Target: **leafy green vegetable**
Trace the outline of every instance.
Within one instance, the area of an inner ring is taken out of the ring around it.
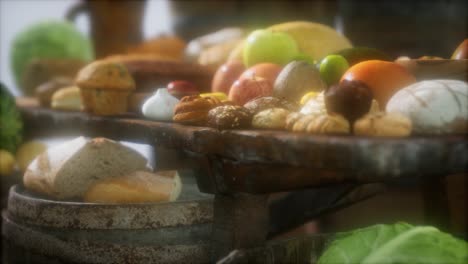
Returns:
[[[8,91],[6,87],[0,82],[0,148],[8,151],[14,154],[17,148],[22,140],[23,124],[20,113],[16,107],[15,99]]]
[[[77,59],[87,61],[91,60],[94,56],[92,46],[90,40],[82,34],[70,22],[54,21],[46,21],[34,25],[19,33],[15,38],[12,45],[11,65],[12,65],[17,85],[21,88],[21,82],[22,76],[26,67],[31,60],[40,58],[59,59]]]
[[[433,227],[415,227],[405,223],[398,223],[394,225],[377,225],[361,229],[339,236],[328,248],[319,260],[318,264],[353,264],[357,263],[368,264],[393,264],[408,263],[415,264],[424,263],[457,264],[468,263],[468,242],[456,238]]]

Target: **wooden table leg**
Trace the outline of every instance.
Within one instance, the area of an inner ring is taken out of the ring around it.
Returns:
[[[436,176],[438,177],[433,177],[422,179],[422,190],[424,206],[424,215],[426,224],[432,225],[441,229],[445,231],[450,231],[450,216],[447,191],[446,177],[440,176]]]
[[[233,194],[226,195],[224,194],[216,194],[214,201],[214,220],[212,232],[212,262],[215,262],[228,254],[234,249],[247,248],[263,245],[267,236],[269,224],[269,214],[267,200],[267,195]]]

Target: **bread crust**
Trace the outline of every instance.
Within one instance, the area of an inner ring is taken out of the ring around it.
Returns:
[[[84,201],[92,203],[141,203],[156,202],[173,201],[177,199],[181,191],[182,185],[179,177],[176,171],[168,171],[159,173],[153,173],[142,171],[136,171],[136,172],[120,177],[104,179],[90,186],[84,196]]]

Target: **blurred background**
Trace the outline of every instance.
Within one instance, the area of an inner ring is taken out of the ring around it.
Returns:
[[[142,10],[137,14],[141,20],[141,35],[144,40],[164,33],[175,34],[187,41],[204,34],[226,27],[240,27],[250,29],[262,28],[278,23],[293,20],[308,20],[330,25],[348,37],[355,46],[365,46],[381,49],[393,56],[406,56],[417,57],[425,55],[448,57],[456,46],[467,36],[467,18],[468,2],[463,0],[414,0],[410,1],[396,0],[363,1],[349,0],[325,0],[291,1],[271,0],[267,1],[217,0],[177,1],[161,0],[135,0],[132,5]],[[48,19],[63,19],[77,5],[85,0],[1,0],[0,5],[0,80],[17,95],[19,94],[11,72],[10,61],[10,47],[16,34],[31,24]],[[78,12],[73,22],[81,32],[89,36],[91,32],[90,12]],[[108,0],[94,1],[95,2],[113,2]],[[120,23],[117,16],[114,23]]]

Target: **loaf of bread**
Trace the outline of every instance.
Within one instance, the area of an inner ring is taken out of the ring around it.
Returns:
[[[147,162],[145,158],[137,152],[117,142],[103,138],[96,138],[88,141],[83,136],[55,147],[50,148],[38,156],[28,167],[25,173],[23,180],[25,187],[30,190],[45,194],[58,199],[81,198],[91,185],[101,179],[122,176],[138,170],[147,170]]]
[[[468,82],[453,80],[429,80],[415,83],[400,90],[394,94],[387,104],[386,109],[387,112],[397,112],[403,114],[412,120],[414,133],[429,134],[466,133],[468,133]]]
[[[84,196],[84,202],[101,203],[143,203],[154,202],[175,201],[180,194],[182,187],[181,181],[176,171],[169,171],[154,173],[143,171],[137,171],[128,175],[117,177],[103,179],[90,186]]]

